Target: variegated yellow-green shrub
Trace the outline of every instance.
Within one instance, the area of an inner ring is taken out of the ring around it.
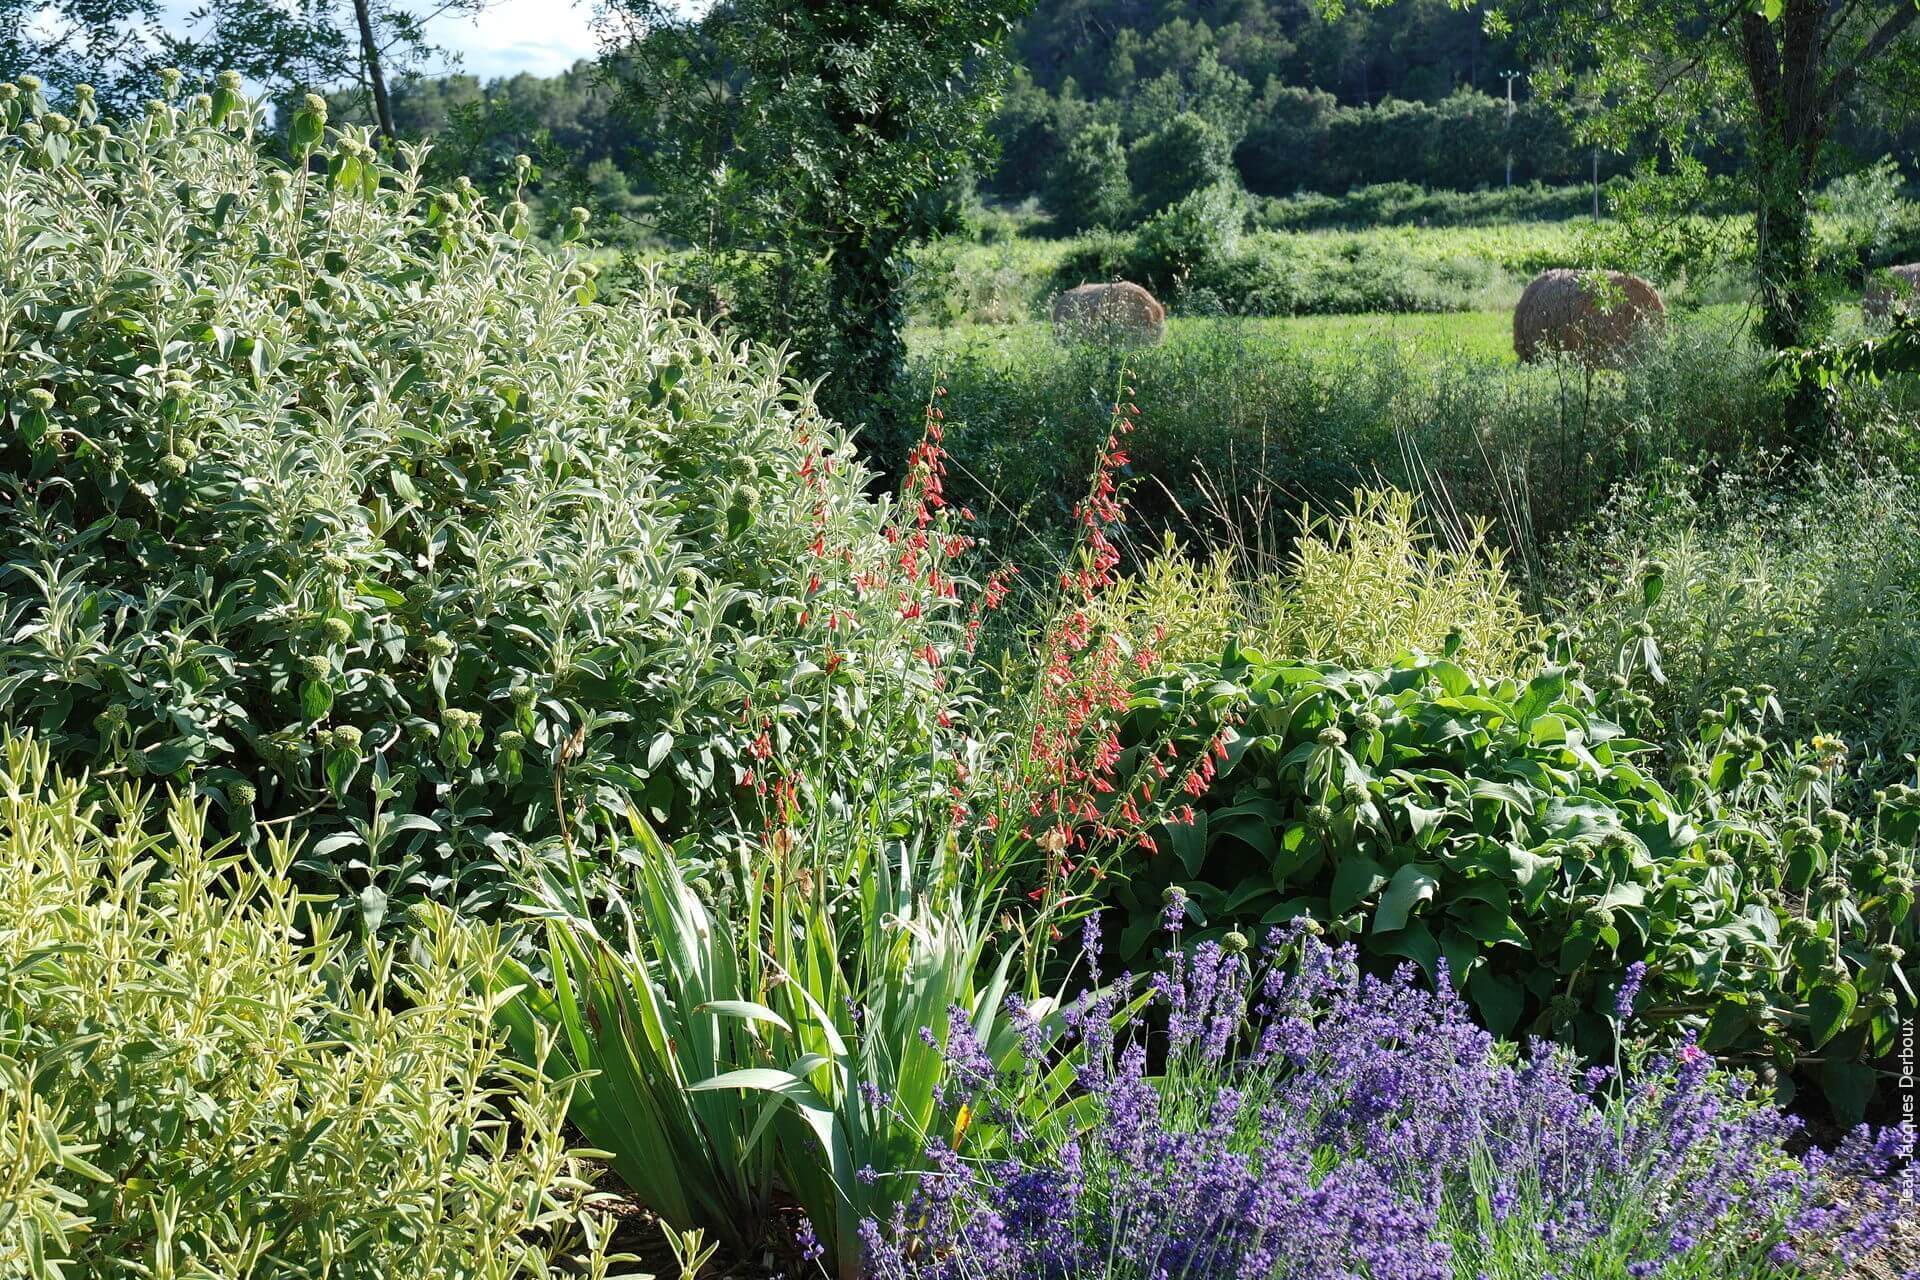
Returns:
[[[1526,610],[1500,548],[1490,541],[1486,526],[1472,522],[1437,531],[1424,517],[1413,494],[1393,488],[1356,488],[1346,511],[1330,516],[1301,513],[1301,534],[1282,562],[1262,552],[1217,550],[1205,561],[1190,559],[1171,542],[1103,601],[1101,620],[1169,663],[1217,659],[1230,638],[1266,653],[1366,667],[1387,665],[1403,654],[1442,655],[1494,677],[1520,673],[1538,665],[1541,626]]]
[[[456,1277],[487,1280],[606,1274],[602,1229],[562,1128],[569,1091],[510,1058],[474,981],[499,960],[499,935],[437,919],[352,964],[344,938],[287,883],[288,845],[267,841],[258,857],[207,841],[204,806],[116,786],[106,808],[85,800],[83,783],[54,772],[45,746],[15,737],[0,743],[0,1275],[11,1277]]]

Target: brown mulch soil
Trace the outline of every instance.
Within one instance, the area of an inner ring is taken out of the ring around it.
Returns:
[[[661,1280],[682,1280],[682,1269],[669,1244],[667,1233],[654,1214],[626,1195],[625,1190],[611,1172],[606,1170],[598,1188],[616,1197],[600,1206],[615,1222],[610,1252],[630,1254],[638,1258],[637,1271]],[[767,1249],[750,1258],[734,1257],[723,1248],[699,1273],[699,1280],[768,1280],[783,1275],[804,1274],[783,1250]],[[792,1239],[802,1217],[797,1209],[782,1209],[777,1243]]]
[[[1905,1202],[1903,1214],[1894,1226],[1892,1240],[1851,1269],[1849,1280],[1905,1280],[1920,1273],[1920,1202],[1910,1197]]]

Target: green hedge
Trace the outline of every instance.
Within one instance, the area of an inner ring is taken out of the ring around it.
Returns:
[[[301,866],[376,910],[386,893],[483,903],[497,893],[500,849],[563,834],[590,847],[596,812],[637,806],[671,834],[730,826],[763,734],[789,758],[812,748],[852,769],[862,761],[863,670],[899,668],[923,637],[853,585],[885,556],[885,506],[870,501],[844,435],[821,419],[773,352],[747,347],[692,319],[657,285],[609,297],[573,247],[542,248],[523,204],[492,207],[464,183],[440,192],[422,185],[419,151],[377,156],[362,130],[327,131],[311,106],[293,120],[294,163],[272,160],[261,109],[224,87],[212,97],[156,103],[144,118],[112,128],[57,117],[29,96],[0,114],[0,279],[12,317],[0,333],[0,721],[34,729],[63,766],[106,780],[192,778],[216,807],[216,822],[252,838],[260,821],[293,817],[316,833]],[[835,666],[823,664],[833,621],[869,621]]]

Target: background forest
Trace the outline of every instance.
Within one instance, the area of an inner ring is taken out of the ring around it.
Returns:
[[[1035,198],[1070,231],[1080,227],[1070,189],[1080,178],[1059,168],[1069,154],[1105,144],[1110,126],[1129,170],[1145,181],[1156,147],[1136,150],[1187,112],[1206,123],[1193,137],[1215,162],[1227,159],[1246,190],[1259,195],[1344,194],[1352,187],[1394,183],[1461,192],[1505,186],[1510,153],[1513,183],[1579,187],[1593,176],[1593,155],[1561,117],[1534,99],[1526,78],[1527,62],[1512,40],[1488,36],[1480,15],[1441,0],[1352,9],[1329,22],[1306,0],[1244,0],[1233,4],[1087,3],[1045,4],[1019,22],[1010,47],[1014,70],[990,123],[999,153],[974,179],[980,191],[1011,203]],[[590,62],[558,77],[517,76],[484,84],[470,75],[410,77],[393,87],[394,122],[406,136],[435,136],[461,152],[460,159],[501,165],[542,139],[592,174],[607,198],[647,192],[647,131],[624,119]],[[1838,134],[1841,145],[1860,162],[1891,154],[1912,172],[1920,126],[1870,98],[1851,109]],[[1624,173],[1649,150],[1634,147],[1600,154],[1602,180]],[[1737,163],[1740,141],[1730,130],[1713,162],[1723,168]],[[1571,194],[1560,201],[1566,214],[1584,209],[1586,198]],[[1507,118],[1506,78],[1512,72],[1515,112]],[[1153,212],[1151,190],[1139,194]]]

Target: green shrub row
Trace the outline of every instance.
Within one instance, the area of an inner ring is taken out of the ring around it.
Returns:
[[[915,251],[908,283],[911,312],[918,323],[988,322],[1045,318],[1054,293],[1084,282],[1123,278],[1153,285],[1174,314],[1354,314],[1390,310],[1457,311],[1510,306],[1532,273],[1585,259],[1585,220],[1472,222],[1436,229],[1383,219],[1345,230],[1276,228],[1266,222],[1268,206],[1223,188],[1209,186],[1125,230],[1097,230],[1068,239],[1042,239],[1023,234],[942,238]],[[793,303],[811,306],[802,290]]]
[[[1592,192],[1588,186],[1550,186],[1533,182],[1516,187],[1460,191],[1426,188],[1415,182],[1395,181],[1354,187],[1339,195],[1304,190],[1292,195],[1255,199],[1254,220],[1263,229],[1301,231],[1416,225],[1422,227],[1474,226],[1576,219],[1592,212]]]
[[[1693,203],[1651,221],[1622,187],[1602,191],[1602,221],[1593,221],[1591,189],[1534,187],[1456,192],[1393,181],[1355,188],[1340,196],[1304,192],[1283,198],[1254,197],[1209,179],[1203,166],[1191,175],[1194,186],[1133,218],[1094,219],[1086,232],[1062,239],[1037,238],[1019,213],[982,214],[964,231],[916,250],[909,299],[916,321],[938,325],[1043,318],[1055,292],[1089,281],[1128,279],[1149,286],[1176,315],[1293,315],[1437,312],[1510,308],[1527,281],[1544,269],[1601,262],[1655,277],[1675,305],[1747,298],[1745,224],[1738,206]],[[1886,161],[1832,182],[1816,203],[1816,267],[1840,313],[1851,313],[1870,271],[1920,256],[1920,203],[1905,197],[1898,168]],[[1118,160],[1093,158],[1071,185],[1092,200]],[[814,304],[798,279],[784,301],[795,308]]]
[[[1241,229],[1247,215],[1241,197],[1222,187],[1197,191],[1153,215],[1132,232],[1095,234],[1076,241],[1060,259],[1052,277],[1058,290],[1088,281],[1127,280],[1142,284],[1181,314],[1281,315],[1438,312],[1475,309],[1516,293],[1526,276],[1549,265],[1564,265],[1573,249],[1522,251],[1515,259],[1416,256],[1377,236],[1244,236]]]
[[[0,720],[35,730],[61,766],[109,782],[192,778],[230,831],[293,818],[310,834],[301,869],[378,908],[389,893],[479,904],[499,900],[501,849],[558,834],[591,845],[596,812],[636,805],[673,832],[727,830],[739,803],[755,804],[748,748],[762,736],[799,739],[853,769],[867,740],[858,733],[866,663],[894,669],[925,639],[882,597],[855,587],[884,561],[884,505],[869,500],[847,441],[784,376],[782,359],[695,322],[659,287],[603,298],[590,263],[534,241],[524,204],[491,206],[469,187],[426,189],[418,149],[376,156],[362,129],[328,133],[312,106],[294,121],[292,166],[270,158],[261,107],[226,96],[164,102],[124,127],[23,124],[0,135],[0,281],[13,317],[0,333],[5,421],[0,438]],[[835,668],[821,670],[833,621],[871,612],[877,620]]]

